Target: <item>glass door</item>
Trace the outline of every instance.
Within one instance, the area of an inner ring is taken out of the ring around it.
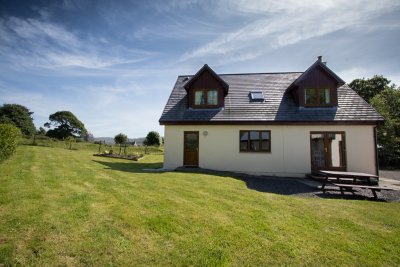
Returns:
[[[310,135],[311,159],[311,164],[312,170],[333,170],[344,171],[346,170],[345,149],[345,132],[311,132]]]

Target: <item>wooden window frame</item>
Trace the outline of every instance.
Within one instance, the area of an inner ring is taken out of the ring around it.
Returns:
[[[240,130],[239,135],[239,150],[240,152],[251,153],[271,153],[271,130]],[[250,132],[258,132],[259,135],[259,139],[258,139],[260,146],[260,150],[250,150],[250,140],[251,142],[250,136]],[[262,132],[268,132],[269,135],[269,139],[267,139],[269,144],[269,149],[261,149],[262,137]],[[242,149],[241,146],[241,136],[243,132],[247,132],[248,134],[247,145],[247,149]]]
[[[304,106],[307,107],[329,107],[333,106],[332,89],[333,88],[327,87],[321,87],[317,88],[313,87],[306,87],[308,88],[304,88]],[[316,90],[317,94],[316,93],[317,102],[319,103],[313,104],[307,104],[306,95],[307,90]],[[320,101],[320,97],[321,93],[324,89],[328,89],[329,91],[329,103],[325,104],[321,104]]]
[[[219,90],[216,88],[210,88],[206,89],[193,89],[193,107],[200,108],[215,108],[219,107]],[[217,103],[214,105],[212,105],[208,104],[208,92],[210,91],[216,91],[217,95]],[[198,91],[202,91],[205,97],[205,104],[196,105],[196,92],[200,92]]]

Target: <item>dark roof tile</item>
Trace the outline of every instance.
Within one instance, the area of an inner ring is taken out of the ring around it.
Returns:
[[[194,76],[179,76],[166,105],[160,120],[160,124],[171,122],[233,122],[237,121],[278,122],[339,121],[380,121],[384,119],[377,112],[348,86],[344,85],[338,88],[338,108],[302,108],[297,106],[289,93],[285,93],[286,89],[303,73],[299,72],[296,73],[272,73],[240,74],[225,74],[219,75],[229,86],[229,92],[225,98],[225,106],[223,109],[201,110],[196,110],[187,108],[187,94],[184,87],[187,81],[186,77],[190,78]],[[263,92],[265,98],[265,102],[251,102],[248,96],[251,90],[258,90]]]

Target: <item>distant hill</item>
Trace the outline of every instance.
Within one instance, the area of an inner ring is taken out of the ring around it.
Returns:
[[[113,145],[115,144],[114,139],[113,137],[94,137],[94,141],[105,141],[106,144]],[[138,138],[129,138],[128,141],[131,142],[136,141],[137,146],[138,145],[142,145],[144,140],[145,140],[145,137],[140,137]]]

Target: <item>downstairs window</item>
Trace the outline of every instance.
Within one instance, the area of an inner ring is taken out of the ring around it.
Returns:
[[[241,130],[240,133],[240,144],[239,144],[241,153],[242,152],[271,152],[271,133],[269,130],[265,131],[253,130]]]

